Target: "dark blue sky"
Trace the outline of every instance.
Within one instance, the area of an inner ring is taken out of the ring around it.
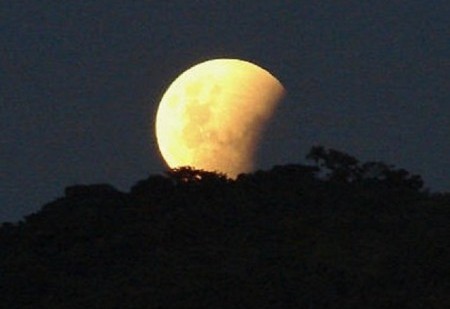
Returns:
[[[421,175],[432,190],[450,191],[450,1],[437,1],[350,1],[340,4],[336,1],[98,1],[18,1],[3,1],[0,5],[0,216],[0,222],[16,220],[39,209],[44,204],[62,195],[65,187],[73,184],[108,183],[125,190],[150,173],[159,173],[165,169],[155,143],[153,124],[157,105],[166,87],[181,71],[203,60],[220,57],[239,58],[251,61],[271,71],[287,87],[288,95],[280,107],[261,146],[258,168],[268,168],[275,164],[304,163],[304,157],[312,145],[319,144],[347,152],[362,160],[381,160]]]

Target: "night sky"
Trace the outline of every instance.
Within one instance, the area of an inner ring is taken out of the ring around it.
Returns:
[[[265,170],[276,164],[305,163],[304,157],[311,147],[318,144],[346,152],[364,161],[379,160],[421,175],[431,190],[450,191],[450,1],[431,1],[345,1],[345,5],[334,1],[122,1],[115,0],[81,1],[3,1],[0,6],[0,221],[17,221],[25,215],[38,211],[43,204],[62,196],[64,188],[74,184],[110,183],[123,191],[150,174],[160,173],[166,169],[155,143],[154,122],[157,105],[164,91],[177,75],[194,64],[213,58],[238,58],[250,61],[267,69],[283,83],[288,92],[271,123],[260,148],[257,167]]]

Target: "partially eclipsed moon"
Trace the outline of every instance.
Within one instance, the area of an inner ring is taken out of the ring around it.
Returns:
[[[233,178],[242,173],[251,171],[253,167],[255,154],[262,130],[274,112],[276,106],[281,100],[285,91],[281,83],[267,71],[252,63],[235,59],[215,59],[198,64],[184,72],[172,83],[163,96],[156,115],[156,134],[160,151],[167,164],[172,168],[184,166],[190,166],[194,168],[224,173]]]

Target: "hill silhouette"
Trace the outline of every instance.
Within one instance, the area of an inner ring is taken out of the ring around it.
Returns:
[[[349,154],[314,146],[308,155],[313,165],[292,164],[274,167],[270,170],[241,175],[233,181],[222,174],[198,170],[187,167],[167,171],[164,175],[152,175],[134,185],[129,192],[120,192],[108,184],[74,186],[66,188],[64,196],[43,206],[41,210],[18,223],[4,223],[0,229],[0,300],[2,308],[309,308],[450,308],[450,193],[428,193],[419,176],[380,162],[361,163]]]

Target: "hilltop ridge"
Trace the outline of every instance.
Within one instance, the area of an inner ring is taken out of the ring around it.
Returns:
[[[107,184],[73,186],[66,188],[64,196],[43,206],[41,210],[18,223],[4,223],[0,229],[0,295],[4,307],[23,308],[216,308],[220,307],[265,308],[282,307],[373,308],[388,307],[411,308],[444,308],[450,306],[450,242],[450,193],[429,194],[420,177],[381,162],[361,163],[346,153],[315,146],[308,155],[314,165],[293,164],[276,166],[269,170],[239,175],[234,181],[223,174],[198,170],[187,167],[171,170],[162,175],[152,175],[138,182],[127,192],[122,192]]]

